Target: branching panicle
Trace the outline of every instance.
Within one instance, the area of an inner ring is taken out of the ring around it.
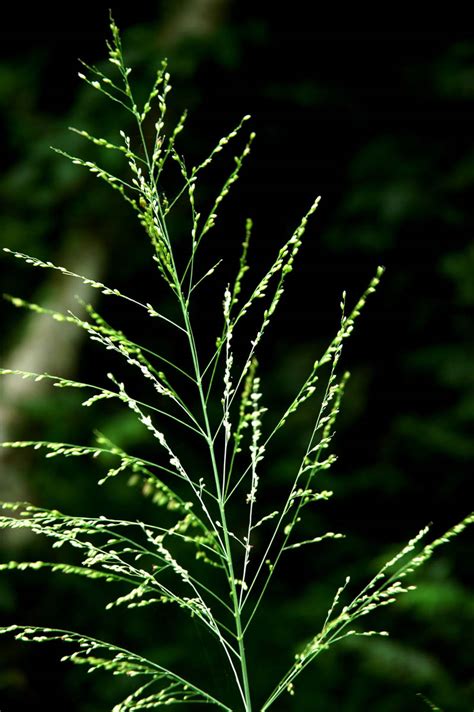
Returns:
[[[331,490],[320,488],[316,478],[334,464],[336,457],[328,451],[349,374],[338,371],[343,345],[382,274],[382,266],[347,316],[344,292],[340,328],[272,428],[267,428],[256,352],[281,299],[319,197],[312,204],[263,277],[247,289],[252,221],[247,219],[236,279],[224,288],[222,327],[211,358],[204,362],[195,333],[201,314],[195,308],[197,287],[214,277],[219,263],[196,268],[198,248],[216,226],[221,205],[237,181],[255,135],[250,132],[210,210],[204,213],[199,192],[201,173],[240,135],[249,115],[219,141],[208,157],[190,169],[176,147],[187,116],[184,112],[174,127],[168,126],[167,100],[171,87],[166,61],[161,64],[143,106],[136,102],[117,26],[111,17],[111,41],[107,44],[112,76],[84,63],[81,79],[127,112],[135,123],[135,130],[112,139],[94,136],[83,130],[71,129],[99,150],[115,151],[124,161],[123,176],[115,176],[92,161],[57,152],[107,183],[132,206],[150,242],[158,274],[174,300],[173,316],[107,285],[47,261],[6,249],[9,253],[31,265],[78,279],[95,290],[137,306],[177,337],[182,356],[177,366],[164,338],[159,353],[128,338],[125,333],[108,323],[92,305],[82,305],[84,318],[7,296],[13,305],[83,330],[94,343],[115,355],[149,390],[148,403],[137,399],[126,381],[108,373],[108,388],[50,374],[3,368],[0,375],[50,382],[55,387],[85,390],[84,407],[102,407],[104,399],[126,410],[143,428],[156,453],[152,460],[128,453],[99,431],[93,445],[31,440],[4,442],[2,447],[39,449],[48,457],[90,457],[107,463],[99,485],[121,477],[157,505],[157,523],[96,517],[80,517],[19,502],[1,504],[0,529],[24,529],[47,538],[53,548],[75,548],[76,562],[11,561],[0,564],[0,570],[47,570],[119,585],[106,610],[174,603],[216,640],[233,681],[240,711],[255,711],[246,644],[251,625],[275,573],[293,550],[342,538],[342,532],[302,532],[300,524],[309,507],[319,507],[333,495]],[[474,522],[472,514],[442,536],[418,549],[429,528],[424,528],[374,576],[364,589],[345,604],[350,578],[338,588],[320,631],[310,636],[259,711],[266,712],[283,694],[294,694],[294,680],[322,652],[346,637],[388,634],[356,627],[363,616],[392,603],[413,587],[404,583],[436,550]],[[62,659],[94,669],[137,678],[137,687],[114,707],[114,712],[162,708],[174,704],[202,703],[231,712],[238,712],[225,701],[226,689],[216,696],[158,663],[114,645],[69,631],[21,625],[0,627],[0,631],[26,642],[60,641],[73,650]],[[265,459],[270,443],[289,418],[313,396],[321,382],[321,400],[287,493],[274,511],[266,507],[265,491],[272,485]],[[178,257],[170,229],[172,215],[187,199],[191,238]],[[243,319],[263,299],[259,325],[250,342],[236,349]],[[165,197],[161,180],[170,156],[181,180],[175,196]],[[205,447],[207,463],[196,473],[192,454],[196,443]],[[189,439],[178,445],[170,424],[178,425]],[[235,520],[245,507],[245,520]],[[151,121],[155,135],[148,136]]]

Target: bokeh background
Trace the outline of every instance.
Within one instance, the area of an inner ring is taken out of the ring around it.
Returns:
[[[361,583],[427,522],[437,534],[467,514],[472,473],[474,397],[472,314],[474,296],[473,191],[474,37],[470,31],[321,31],[302,13],[293,21],[270,5],[223,0],[165,0],[124,6],[96,1],[27,15],[19,8],[1,30],[0,98],[1,114],[0,232],[2,245],[65,265],[134,294],[166,299],[150,266],[147,240],[117,194],[50,151],[51,144],[86,157],[94,155],[67,127],[73,125],[112,137],[127,119],[77,78],[78,56],[92,64],[105,58],[109,5],[122,31],[126,52],[139,84],[149,79],[162,57],[168,56],[173,80],[172,119],[187,107],[191,115],[179,147],[194,162],[249,112],[257,138],[252,155],[211,239],[216,253],[235,258],[246,216],[254,218],[253,275],[260,273],[318,193],[322,198],[279,313],[260,353],[265,396],[270,411],[282,408],[338,328],[340,292],[346,288],[352,305],[380,264],[387,266],[382,285],[367,307],[343,355],[343,367],[352,371],[334,443],[339,460],[320,485],[336,492],[332,501],[313,514],[307,526],[347,532],[347,538],[298,555],[291,567],[282,567],[266,606],[256,621],[251,647],[252,673],[258,695],[264,696],[300,646],[320,627],[334,592],[348,572]],[[472,710],[474,703],[473,656],[472,535],[465,534],[433,559],[418,576],[419,588],[369,624],[392,631],[389,639],[361,639],[333,648],[297,684],[298,695],[276,704],[275,710],[363,712],[427,709],[418,692],[449,712]],[[224,674],[220,660],[199,629],[175,612],[103,615],[108,591],[71,577],[14,573],[0,577],[0,621],[64,626],[132,645],[216,686]],[[0,498],[23,499],[72,513],[113,512],[134,517],[159,515],[126,486],[96,487],[100,469],[80,460],[46,460],[25,451],[0,452]],[[46,702],[49,709],[92,712],[113,708],[123,684],[105,675],[87,676],[58,662],[61,649],[22,645],[5,638],[0,641],[0,708],[5,712],[35,708]],[[123,445],[139,451],[143,434],[127,414],[80,408],[76,394],[6,378],[1,385],[0,430],[2,441],[20,437],[88,443],[97,425]],[[108,359],[73,330],[19,311],[5,301],[1,309],[1,365],[102,381]],[[5,257],[0,261],[2,291],[67,310],[78,308],[73,295],[96,299],[72,280],[61,280]],[[272,453],[265,487],[270,508],[276,502],[296,463],[310,425],[308,408],[288,426]],[[1,534],[1,560],[51,558],[46,542]],[[233,152],[206,176],[203,200],[219,189]],[[118,304],[114,324],[142,334],[148,325]],[[211,338],[215,324],[207,311],[217,297],[202,296],[202,331]],[[177,241],[186,237],[187,215],[173,225]]]

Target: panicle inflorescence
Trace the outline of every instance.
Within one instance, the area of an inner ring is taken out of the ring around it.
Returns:
[[[228,711],[253,709],[246,641],[251,623],[274,576],[289,551],[343,537],[343,533],[319,531],[309,536],[299,533],[308,508],[318,507],[332,496],[332,491],[318,486],[317,478],[337,461],[329,450],[349,373],[338,374],[342,349],[369,297],[377,288],[384,269],[380,266],[367,288],[346,316],[346,292],[342,297],[340,326],[333,340],[312,366],[296,394],[280,414],[271,413],[274,425],[268,428],[257,351],[281,298],[320,197],[315,199],[264,275],[247,290],[248,256],[253,221],[247,219],[235,281],[224,288],[221,328],[211,358],[204,359],[196,335],[196,289],[215,274],[221,260],[197,272],[196,261],[201,243],[216,225],[221,206],[239,177],[255,136],[253,131],[235,156],[231,172],[205,213],[199,191],[201,174],[240,135],[250,117],[246,115],[197,166],[189,167],[176,146],[187,116],[184,112],[172,127],[166,110],[171,84],[165,60],[158,69],[150,91],[142,106],[136,101],[117,26],[111,17],[111,41],[107,43],[112,76],[84,62],[80,78],[127,113],[136,127],[130,132],[121,131],[116,139],[96,137],[83,130],[71,129],[97,149],[116,152],[124,161],[124,176],[116,176],[94,162],[57,151],[111,186],[131,205],[150,242],[154,263],[176,306],[172,314],[60,265],[6,249],[10,254],[32,266],[52,270],[138,308],[178,336],[183,359],[178,365],[165,347],[160,353],[131,339],[104,319],[92,305],[81,304],[81,317],[8,296],[13,305],[81,329],[91,341],[115,355],[126,368],[126,376],[109,374],[106,387],[45,373],[3,368],[0,375],[50,382],[54,387],[86,391],[82,407],[102,407],[105,400],[125,409],[149,438],[152,454],[145,457],[127,452],[102,432],[96,432],[94,444],[25,440],[3,442],[3,448],[43,450],[46,457],[88,457],[108,463],[99,485],[123,477],[160,508],[157,523],[100,517],[80,517],[19,502],[1,504],[0,529],[24,529],[47,538],[55,548],[75,549],[73,561],[13,561],[0,564],[0,570],[47,570],[104,581],[115,590],[106,610],[174,604],[199,623],[219,644],[224,662],[233,679],[237,701],[225,702],[225,690],[215,694],[155,662],[115,645],[70,631],[25,625],[3,626],[0,630],[26,642],[60,641],[74,650],[62,659],[94,669],[138,679],[134,688],[112,711],[156,709],[174,704],[202,703]],[[426,527],[395,555],[350,602],[344,603],[350,583],[349,577],[337,590],[320,631],[310,637],[259,710],[265,712],[284,694],[295,694],[294,679],[322,652],[346,637],[383,635],[387,632],[354,627],[360,619],[414,588],[404,580],[474,520],[473,514],[420,550]],[[268,509],[265,494],[271,483],[265,458],[271,442],[289,418],[312,398],[321,382],[325,385],[297,468],[278,509]],[[190,210],[190,242],[179,255],[170,234],[174,214],[186,196]],[[259,324],[245,348],[235,348],[243,320],[262,303]],[[162,172],[177,169],[181,183],[175,195],[168,198],[162,189]],[[139,399],[129,379],[135,374],[149,390],[145,400]],[[206,464],[197,466],[192,455],[195,444],[206,447]],[[190,439],[177,441],[176,426]]]

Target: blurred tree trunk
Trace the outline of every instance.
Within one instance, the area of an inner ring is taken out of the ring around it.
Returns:
[[[45,315],[28,313],[22,326],[21,337],[3,363],[4,367],[18,370],[42,373],[46,372],[66,377],[74,373],[84,333],[81,329],[68,328]],[[0,442],[14,440],[20,436],[25,418],[25,412],[31,402],[41,397],[51,383],[47,381],[36,381],[12,376],[3,379],[1,391],[0,416]],[[65,278],[55,273],[41,286],[41,292],[44,296],[39,301],[46,307],[66,314],[70,310],[80,318],[86,316],[76,297],[89,304],[97,297],[97,291],[77,280]],[[96,279],[100,276],[103,266],[103,251],[100,243],[86,236],[69,235],[65,240],[65,245],[58,257],[57,264],[66,266],[72,271]],[[32,500],[28,480],[25,474],[27,459],[26,451],[2,448],[0,452],[0,500],[14,501],[19,500]],[[10,541],[21,542],[30,535],[27,530],[8,530]]]
[[[161,47],[171,49],[178,46],[185,38],[192,37],[200,39],[206,39],[222,25],[229,4],[229,0],[170,0],[166,5],[164,20],[158,30],[157,39]]]

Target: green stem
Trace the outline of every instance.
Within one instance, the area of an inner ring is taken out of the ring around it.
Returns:
[[[174,283],[174,291],[178,299],[182,313],[192,358],[205,425],[205,435],[210,454],[224,539],[224,551],[226,559],[228,580],[230,584],[232,601],[238,644],[242,682],[235,670],[232,660],[229,658],[244,705],[245,712],[252,712],[252,708],[245,649],[243,629],[234,573],[232,554],[225,510],[225,502],[220,484],[207,408],[207,401],[202,384],[202,376],[195,341],[188,311],[189,301],[184,298],[173,255],[165,221],[161,208],[157,186],[153,174],[152,167],[145,137],[139,116],[134,112],[136,117],[139,131],[145,154],[145,158],[149,171],[149,176],[157,196],[161,222],[166,238],[173,269]],[[133,99],[126,75],[124,78],[128,93],[133,103]],[[227,653],[226,644],[222,643]]]
[[[225,552],[227,559],[228,578],[230,583],[232,603],[234,608],[234,613],[241,668],[243,688],[243,699],[245,707],[245,712],[251,712],[252,708],[243,630],[238,596],[235,579],[232,554],[225,509],[225,504],[221,488],[208,415],[206,399],[203,389],[198,358],[187,306],[182,298],[181,290],[179,290],[180,302],[189,342],[201,403],[205,428],[215,482],[218,503],[224,539]]]

